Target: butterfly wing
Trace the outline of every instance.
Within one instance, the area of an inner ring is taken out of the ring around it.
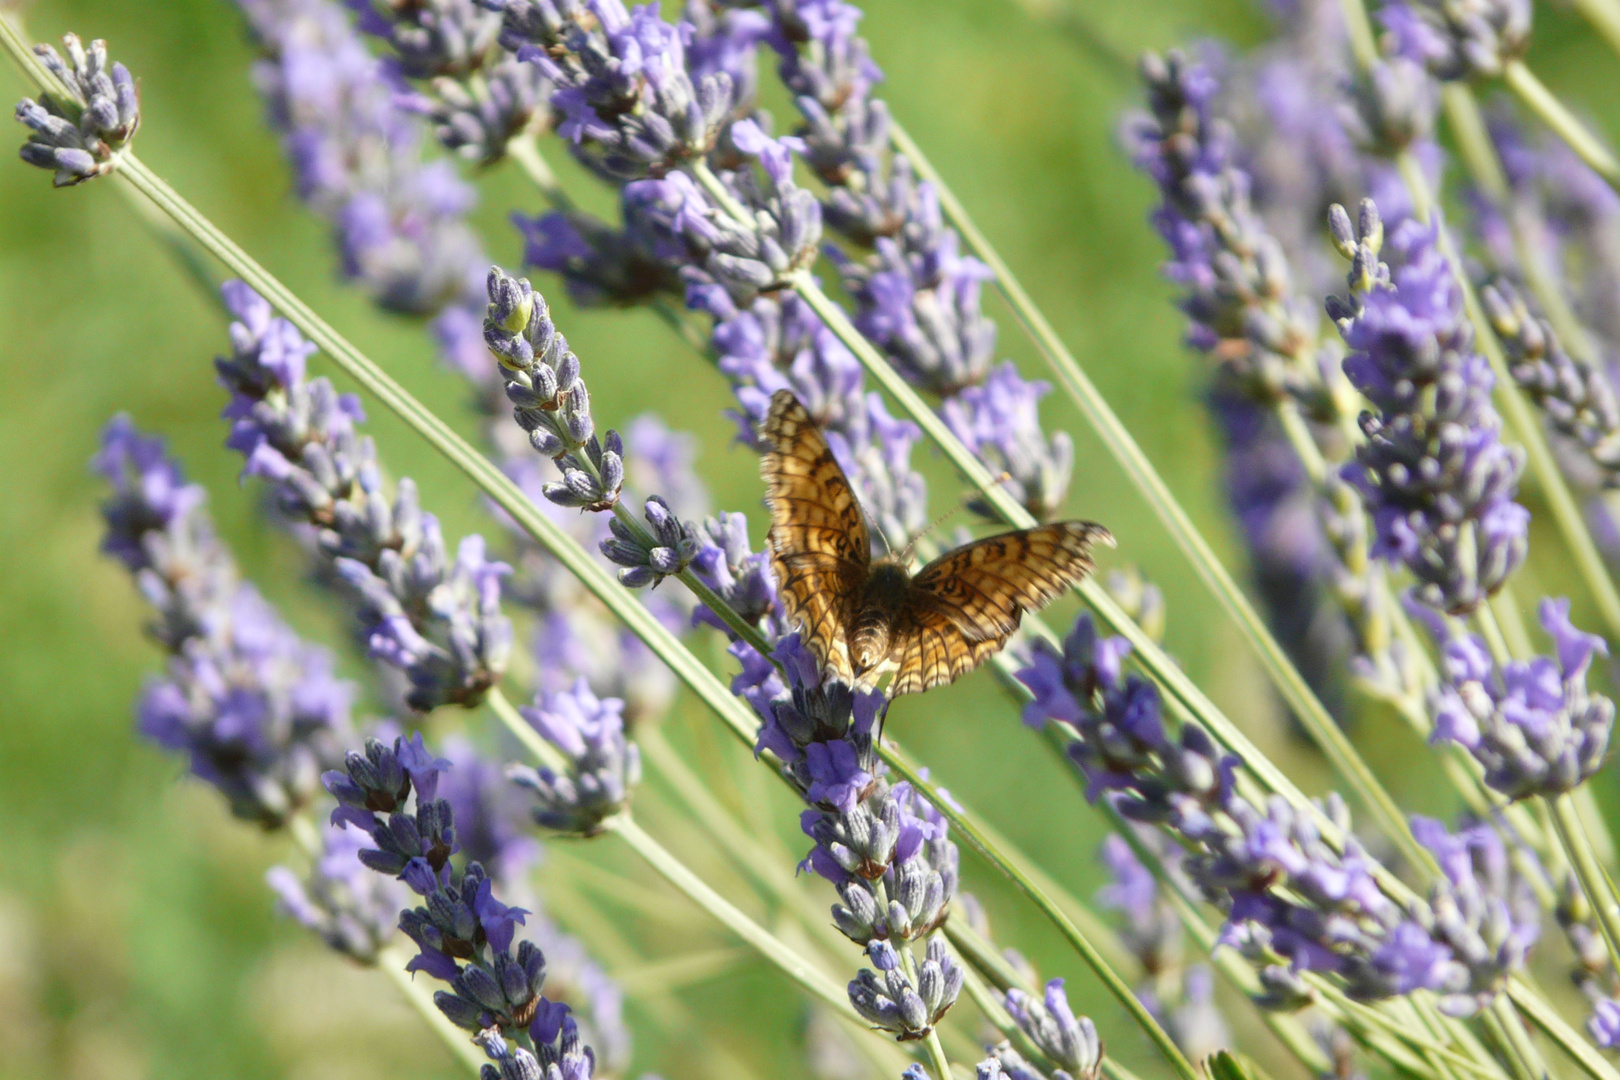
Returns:
[[[892,657],[898,665],[890,696],[922,691],[954,681],[999,651],[1019,625],[1023,611],[1039,609],[1093,571],[1092,545],[1113,545],[1113,538],[1103,526],[1082,522],[1061,522],[985,538],[953,550],[928,563],[913,579],[896,621]]]
[[[788,619],[802,628],[805,642],[824,670],[847,681],[854,677],[844,637],[870,565],[870,539],[862,511],[850,484],[816,423],[790,390],[775,393],[760,431],[769,448],[762,460],[762,472],[767,485],[766,500],[772,516],[769,538],[773,566]]]

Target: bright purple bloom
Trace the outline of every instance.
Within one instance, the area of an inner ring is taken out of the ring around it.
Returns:
[[[1434,717],[1433,741],[1454,741],[1472,753],[1485,769],[1485,783],[1511,799],[1560,794],[1578,787],[1603,764],[1614,722],[1614,705],[1607,697],[1587,690],[1586,678],[1593,656],[1609,653],[1604,639],[1579,631],[1568,621],[1569,601],[1543,599],[1539,618],[1555,645],[1556,659],[1541,656],[1496,667],[1482,639],[1468,635],[1443,639],[1442,684],[1432,693],[1430,706]]]
[[[377,874],[360,862],[357,854],[368,843],[363,833],[333,826],[324,832],[322,854],[306,879],[284,866],[272,867],[265,879],[278,897],[280,910],[321,937],[330,947],[363,963],[374,963],[381,948],[390,942],[398,928],[399,913],[411,903],[411,891],[400,881]]]
[[[333,760],[348,729],[353,686],[334,677],[330,654],[301,640],[239,573],[230,555],[217,538],[204,508],[205,492],[187,483],[159,439],[141,435],[125,416],[109,422],[93,466],[114,488],[102,511],[109,527],[102,549],[122,560],[156,614],[150,632],[171,656],[165,676],[148,682],[137,707],[140,732],[166,749],[187,755],[193,773],[220,790],[238,817],[279,828],[317,793],[321,765]]]
[[[43,92],[38,101],[24,97],[16,107],[15,118],[32,132],[20,151],[22,161],[54,172],[53,184],[58,187],[75,185],[115,169],[118,154],[130,143],[140,123],[137,83],[122,63],[109,63],[105,41],[93,40],[87,50],[76,35],[68,34],[62,38],[66,60],[49,44],[36,45],[34,51],[49,71],[69,90],[71,96],[65,99]]]
[[[1452,614],[1470,613],[1499,589],[1526,556],[1529,513],[1514,500],[1525,452],[1500,442],[1501,421],[1490,399],[1495,380],[1487,361],[1472,349],[1472,337],[1452,270],[1437,248],[1438,221],[1425,226],[1413,219],[1403,220],[1387,238],[1394,268],[1381,261],[1386,239],[1375,204],[1364,200],[1359,239],[1342,208],[1335,208],[1331,226],[1342,252],[1353,261],[1348,298],[1330,298],[1329,309],[1352,352],[1344,361],[1344,372],[1375,408],[1360,417],[1365,440],[1343,475],[1361,491],[1376,528],[1372,555],[1407,566],[1419,581],[1414,594],[1427,605]]]
[[[534,707],[521,710],[527,721],[568,760],[569,772],[564,776],[547,767],[512,766],[510,775],[517,784],[532,791],[539,803],[532,811],[535,820],[544,827],[567,833],[590,835],[600,830],[603,821],[623,809],[640,777],[639,747],[626,740],[622,718],[623,701],[597,698],[582,677],[571,691],[541,693]]]
[[[500,608],[500,580],[510,568],[487,559],[481,536],[464,537],[452,561],[436,518],[420,508],[413,482],[400,479],[392,502],[386,496],[374,445],[355,428],[365,417],[355,396],[338,394],[326,378],[304,379],[304,362],[311,350],[291,324],[274,315],[270,305],[240,281],[222,287],[227,306],[238,319],[231,324],[232,354],[215,360],[221,382],[233,395],[223,414],[232,424],[228,444],[246,457],[245,473],[271,482],[279,509],[292,521],[307,523],[319,564],[347,585],[372,656],[404,672],[410,681],[406,704],[422,712],[447,703],[475,705],[503,673],[511,645],[511,626]]]

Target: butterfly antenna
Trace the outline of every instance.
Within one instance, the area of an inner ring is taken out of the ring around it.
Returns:
[[[900,560],[904,565],[909,562],[918,543],[968,505],[975,496],[968,495],[959,500],[957,504],[936,519],[922,531],[911,538],[901,556]],[[1007,482],[1012,479],[1010,472],[1004,471],[992,481],[998,484]]]
[[[893,556],[894,552],[891,542],[882,528],[881,524],[875,516],[868,514],[867,517],[873,529],[882,541],[887,556]]]

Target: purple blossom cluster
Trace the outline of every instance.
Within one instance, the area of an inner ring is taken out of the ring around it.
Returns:
[[[537,804],[532,811],[535,822],[546,828],[573,835],[594,835],[603,829],[605,821],[624,809],[640,776],[639,747],[626,739],[622,716],[623,700],[598,698],[582,677],[570,691],[542,692],[534,707],[522,710],[525,718],[566,761],[566,774],[547,767],[513,766],[508,772],[515,783],[533,793]]]
[[[1521,57],[1528,48],[1532,17],[1531,0],[1472,0],[1466,4],[1448,0],[1395,0],[1378,8],[1377,18],[1393,41],[1394,52],[1423,64],[1434,77],[1444,81],[1502,76],[1505,66]]]
[[[266,873],[267,884],[277,894],[279,910],[320,937],[331,948],[364,964],[377,963],[379,951],[391,941],[398,928],[399,913],[410,906],[412,894],[404,882],[375,873],[363,864],[358,855],[368,844],[362,833],[331,825],[322,834],[322,851],[307,875],[301,876],[287,866],[276,866]]]
[[[1183,943],[1179,917],[1152,873],[1138,858],[1128,842],[1117,833],[1106,837],[1100,856],[1109,873],[1111,881],[1096,893],[1098,905],[1115,913],[1123,942],[1140,962],[1144,977],[1136,992],[1190,1060],[1200,1060],[1231,1042],[1229,1026],[1214,1000],[1212,971],[1205,964],[1185,965],[1182,955]],[[1167,837],[1140,827],[1135,834],[1170,874],[1180,874]]]
[[[336,0],[237,0],[264,57],[254,66],[254,77],[293,168],[298,197],[331,224],[345,275],[361,284],[384,308],[427,315],[451,306],[477,302],[477,283],[485,261],[478,241],[464,219],[477,198],[446,160],[423,162],[420,122],[399,100],[401,83],[369,52],[344,5]]]
[[[1325,841],[1313,816],[1276,795],[1261,807],[1237,792],[1238,759],[1220,751],[1203,729],[1189,722],[1174,739],[1165,729],[1157,689],[1122,668],[1130,647],[1123,639],[1098,637],[1089,616],[1082,616],[1060,651],[1041,642],[1019,677],[1033,695],[1024,716],[1033,727],[1056,723],[1070,736],[1069,757],[1087,780],[1089,798],[1107,797],[1127,819],[1164,828],[1190,847],[1181,867],[1205,896],[1227,914],[1221,940],[1261,965],[1262,1006],[1294,1008],[1312,996],[1304,972],[1332,975],[1355,1000],[1376,1001],[1425,989],[1435,992],[1448,1012],[1468,1016],[1489,1002],[1509,975],[1520,968],[1535,932],[1518,917],[1501,880],[1450,856],[1452,840],[1439,826],[1420,825],[1420,840],[1436,853],[1445,874],[1426,902],[1403,906],[1381,892],[1374,873],[1378,865],[1353,837],[1337,848]],[[1348,815],[1335,795],[1319,808],[1349,838]]]
[[[45,91],[37,101],[26,97],[19,102],[14,116],[32,132],[19,151],[23,162],[54,172],[53,183],[58,187],[75,185],[113,170],[118,154],[132,141],[140,122],[138,91],[134,80],[123,63],[109,62],[105,41],[93,40],[87,50],[77,36],[69,33],[62,38],[66,59],[49,45],[35,45],[35,53],[66,90],[66,97]]]
[[[1614,721],[1614,704],[1606,697],[1588,690],[1585,681],[1594,656],[1609,654],[1604,639],[1578,630],[1569,622],[1569,601],[1546,599],[1540,605],[1539,618],[1554,644],[1556,660],[1548,656],[1496,664],[1482,639],[1471,635],[1450,636],[1437,620],[1434,628],[1442,646],[1442,684],[1432,692],[1430,706],[1434,719],[1433,741],[1459,743],[1481,763],[1486,784],[1510,799],[1558,795],[1575,789],[1599,769],[1605,758]]]
[[[840,0],[774,0],[769,41],[779,57],[778,72],[801,114],[796,150],[827,187],[821,214],[829,227],[862,255],[828,250],[856,304],[855,325],[910,382],[948,401],[947,417],[954,434],[993,471],[1006,471],[1009,490],[1036,518],[1050,518],[1061,508],[1072,470],[1073,446],[1066,433],[1043,434],[1035,405],[1050,388],[1044,383],[1024,381],[1009,362],[993,368],[997,326],[981,309],[981,290],[994,273],[978,259],[961,253],[961,236],[944,222],[938,194],[931,183],[916,181],[911,161],[889,149],[890,122],[886,104],[873,93],[882,75],[857,32],[861,9]]]
[[[1227,367],[1245,393],[1265,404],[1285,395],[1308,396],[1321,381],[1312,360],[1316,320],[1311,306],[1298,294],[1284,249],[1250,205],[1251,174],[1236,164],[1237,147],[1230,125],[1212,115],[1219,84],[1209,69],[1175,51],[1161,57],[1149,55],[1141,65],[1150,111],[1131,125],[1129,137],[1134,160],[1157,184],[1163,201],[1152,222],[1171,252],[1164,274],[1185,290],[1179,305],[1189,320],[1188,343]]]
[[[320,768],[334,758],[349,732],[352,685],[335,678],[329,653],[304,642],[239,574],[234,562],[214,533],[201,487],[186,483],[178,465],[166,455],[161,440],[140,434],[125,415],[108,423],[93,467],[113,488],[102,510],[107,529],[101,548],[124,565],[155,614],[149,631],[169,655],[167,673],[148,682],[136,707],[140,732],[166,749],[187,755],[192,773],[224,794],[234,815],[272,829],[283,825],[318,793]]]
[[[513,632],[500,607],[500,580],[509,568],[486,558],[482,536],[464,537],[452,562],[436,518],[420,509],[414,484],[406,477],[397,483],[393,501],[387,499],[373,442],[355,430],[363,415],[357,397],[338,394],[326,378],[306,379],[305,361],[313,349],[291,324],[273,314],[270,304],[239,281],[223,286],[225,305],[237,319],[231,325],[232,352],[215,363],[221,382],[232,394],[224,415],[232,424],[227,444],[245,456],[244,475],[261,477],[272,484],[278,509],[291,521],[308,524],[319,567],[329,569],[351,594],[371,655],[404,672],[410,683],[405,702],[421,712],[449,703],[475,706],[505,670]]]
[[[956,1000],[964,974],[934,932],[943,924],[957,887],[959,854],[942,815],[904,782],[890,784],[872,743],[884,697],[875,691],[854,690],[838,681],[823,681],[814,659],[795,634],[780,641],[774,656],[781,670],[740,641],[731,648],[744,666],[731,687],[762,717],[757,752],[771,751],[781,760],[784,774],[807,802],[800,826],[815,844],[801,866],[832,882],[840,897],[831,914],[838,929],[865,949],[873,967],[861,971],[849,985],[850,1001],[868,1022],[905,1040],[923,1039]],[[915,965],[903,963],[897,950],[927,941],[924,955]]]
[[[568,1006],[545,998],[540,992],[546,976],[546,957],[532,941],[515,939],[528,912],[497,899],[492,880],[478,861],[467,861],[459,871],[451,860],[460,850],[452,805],[437,796],[438,778],[451,764],[428,753],[420,736],[396,739],[391,747],[376,739],[367,740],[364,753],[350,751],[343,770],[326,772],[323,780],[339,805],[332,815],[333,824],[359,829],[373,844],[358,851],[359,861],[374,872],[403,880],[424,903],[399,914],[400,927],[420,950],[407,966],[450,985],[434,994],[435,1004],[454,1025],[476,1032],[502,1076],[511,1062],[540,1075],[554,1066],[581,1080],[594,1074],[594,1054],[580,1044],[577,1025]],[[507,1038],[525,1042],[535,1050],[508,1046]]]
[[[1357,233],[1342,207],[1335,207],[1330,223],[1337,245],[1351,264],[1348,297],[1330,297],[1328,308],[1351,352],[1344,362],[1344,372],[1374,407],[1359,418],[1365,439],[1343,476],[1360,491],[1374,523],[1373,556],[1407,567],[1419,581],[1413,592],[1427,606],[1453,614],[1471,612],[1503,585],[1527,554],[1529,513],[1513,499],[1524,464],[1524,450],[1500,442],[1501,421],[1490,400],[1495,379],[1486,360],[1472,349],[1472,334],[1451,268],[1437,248],[1438,225],[1403,219],[1387,237],[1375,203],[1365,200]],[[1394,267],[1380,258],[1391,253]]]

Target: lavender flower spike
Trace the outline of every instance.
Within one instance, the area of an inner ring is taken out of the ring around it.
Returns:
[[[1501,76],[1505,67],[1528,50],[1532,18],[1531,0],[1397,0],[1378,9],[1377,18],[1394,39],[1396,53],[1423,63],[1436,78],[1445,81]]]
[[[493,266],[486,279],[489,303],[484,325],[485,340],[501,364],[514,417],[536,451],[557,461],[563,473],[563,481],[546,483],[543,495],[560,506],[600,510],[610,509],[617,501],[624,481],[623,444],[618,434],[610,429],[603,440],[596,438],[588,391],[580,376],[580,362],[554,324],[544,297],[534,291],[527,278],[514,278]]]
[[[1608,655],[1604,639],[1579,631],[1568,621],[1569,601],[1545,599],[1539,609],[1541,623],[1554,642],[1557,660],[1545,657],[1510,662],[1497,669],[1482,639],[1464,635],[1445,641],[1442,662],[1444,681],[1431,695],[1435,741],[1453,741],[1465,747],[1485,768],[1485,783],[1511,799],[1557,795],[1576,788],[1599,769],[1606,755],[1616,712],[1611,700],[1586,688],[1586,677],[1594,655]]]
[[[360,850],[359,860],[376,872],[399,877],[425,902],[400,914],[399,926],[421,949],[406,967],[449,983],[451,990],[434,993],[435,1004],[457,1027],[501,1038],[527,1035],[542,1060],[554,1064],[573,1059],[572,1077],[590,1077],[595,1056],[578,1044],[577,1029],[566,1007],[539,994],[546,975],[546,959],[534,942],[514,938],[529,912],[499,901],[492,881],[480,863],[470,860],[459,873],[450,861],[460,851],[449,802],[435,797],[439,776],[450,764],[429,754],[419,736],[396,739],[391,747],[375,739],[368,740],[364,753],[349,752],[344,770],[327,772],[322,780],[339,803],[332,822],[361,829],[375,846]]]
[[[662,20],[656,2],[627,11],[620,0],[560,0],[481,0],[484,6],[503,13],[501,41],[521,59],[533,63],[555,88],[550,104],[562,116],[558,134],[571,141],[576,158],[604,178],[619,182],[649,176],[659,176],[711,151],[735,103],[735,85],[724,69],[695,74],[689,69],[683,32]]]
[[[94,466],[113,486],[114,494],[102,507],[108,530],[102,549],[122,561],[157,614],[151,634],[171,654],[167,674],[147,684],[137,708],[140,731],[167,749],[187,754],[193,773],[222,791],[235,815],[273,829],[284,824],[317,793],[321,765],[335,758],[337,745],[348,733],[352,686],[335,678],[329,654],[304,642],[286,626],[252,586],[240,580],[234,562],[214,534],[200,486],[186,484],[177,465],[165,456],[160,440],[138,434],[126,416],[108,424]]]
[[[1554,429],[1580,447],[1595,468],[1599,484],[1609,488],[1620,487],[1620,404],[1610,377],[1590,363],[1570,357],[1549,323],[1531,312],[1528,305],[1508,281],[1501,278],[1482,288],[1480,300],[1505,350],[1511,375],[1543,412]]]
[[[624,808],[640,776],[640,748],[626,739],[622,717],[623,701],[614,698],[598,699],[582,677],[570,692],[542,693],[536,706],[522,710],[525,717],[569,762],[569,775],[560,775],[551,769],[512,765],[508,773],[515,783],[534,792],[539,804],[533,810],[535,821],[544,827],[571,834],[591,835],[600,831],[604,821]]]
[[[412,481],[400,479],[392,504],[385,497],[374,444],[355,430],[363,415],[357,397],[338,394],[326,378],[305,380],[304,362],[313,349],[290,323],[273,315],[270,304],[239,280],[223,286],[226,305],[239,320],[231,324],[232,354],[215,360],[220,380],[233,396],[223,415],[233,423],[227,445],[245,455],[244,475],[262,476],[274,485],[278,506],[290,520],[308,522],[319,562],[348,586],[373,656],[405,673],[411,684],[406,703],[423,712],[447,703],[475,706],[503,672],[510,653],[513,632],[500,607],[500,580],[509,568],[487,559],[481,536],[464,537],[452,562],[436,518],[420,508]]]
[[[1359,418],[1365,438],[1343,476],[1360,490],[1374,522],[1373,556],[1404,564],[1419,579],[1414,594],[1426,605],[1455,615],[1471,612],[1497,591],[1527,555],[1529,513],[1513,500],[1525,459],[1524,450],[1500,442],[1501,421],[1490,400],[1495,379],[1486,360],[1472,349],[1472,334],[1451,269],[1437,248],[1438,220],[1427,226],[1408,217],[1387,237],[1395,268],[1380,260],[1386,237],[1375,203],[1363,200],[1359,235],[1342,207],[1335,205],[1329,220],[1336,244],[1351,264],[1348,297],[1330,297],[1327,306],[1352,353],[1344,360],[1344,372],[1375,408]]]
[[[265,878],[279,899],[279,909],[321,937],[329,947],[362,963],[375,963],[379,952],[397,933],[400,912],[409,906],[411,891],[401,882],[378,875],[359,860],[359,851],[367,845],[362,834],[339,828],[330,828],[325,832],[323,852],[307,878],[302,879],[286,866],[273,867]]]
[[[1102,1045],[1093,1022],[1087,1017],[1076,1018],[1069,1007],[1062,979],[1053,979],[1046,984],[1043,1001],[1037,1001],[1017,988],[1006,993],[1006,1007],[1020,1028],[1060,1069],[1052,1074],[1055,1080],[1097,1080],[1101,1070]]]
[[[54,171],[53,184],[58,187],[74,185],[112,171],[118,154],[130,143],[141,121],[136,82],[122,63],[109,63],[105,41],[95,39],[86,50],[77,36],[69,33],[62,38],[67,60],[48,44],[35,45],[34,52],[67,90],[67,98],[44,92],[37,101],[25,97],[16,107],[16,119],[32,130],[20,153],[22,160],[37,167]]]

